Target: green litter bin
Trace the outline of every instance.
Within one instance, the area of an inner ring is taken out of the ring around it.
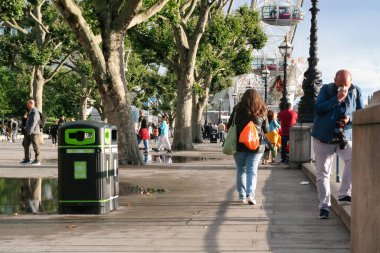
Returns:
[[[118,208],[119,181],[118,174],[117,127],[106,123],[94,121],[77,121],[64,124],[58,128],[58,214],[104,214],[109,212]]]

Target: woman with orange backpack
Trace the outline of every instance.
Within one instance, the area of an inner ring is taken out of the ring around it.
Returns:
[[[268,129],[266,104],[262,99],[259,93],[254,89],[248,89],[242,96],[241,101],[235,106],[229,119],[228,126],[230,126],[234,123],[236,127],[237,141],[236,152],[233,156],[236,164],[237,170],[236,180],[237,182],[237,189],[240,201],[252,205],[256,205],[255,194],[257,179],[257,173],[259,164],[265,148],[265,144],[263,137]]]

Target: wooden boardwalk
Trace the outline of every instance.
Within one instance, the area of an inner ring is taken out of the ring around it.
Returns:
[[[339,219],[333,214],[329,220],[318,220],[318,214],[316,190],[312,184],[299,184],[307,179],[302,171],[288,170],[278,166],[268,166],[260,168],[257,192],[257,206],[245,205],[237,201],[237,194],[235,188],[235,171],[231,161],[226,159],[223,163],[208,161],[175,166],[151,166],[122,168],[120,172],[121,188],[127,183],[141,186],[168,189],[167,193],[144,195],[121,195],[119,210],[106,215],[0,215],[0,252],[276,252],[281,253],[350,252],[350,235]],[[14,165],[19,158],[15,155],[11,160],[9,153],[18,154],[20,150],[9,151],[18,148],[0,143],[0,158],[9,163],[0,166],[0,176],[20,170],[20,174],[37,174],[52,175],[56,174],[56,167],[36,168],[28,172],[23,168],[11,168],[12,159]],[[201,154],[211,153],[217,150],[215,145],[200,145]],[[53,160],[55,153],[53,148],[46,147],[45,155]],[[189,155],[197,155],[196,152],[188,152]]]

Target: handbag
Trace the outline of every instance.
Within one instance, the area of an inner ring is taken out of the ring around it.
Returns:
[[[249,150],[255,150],[259,147],[260,143],[260,139],[258,134],[257,129],[255,125],[251,120],[243,129],[240,134],[239,138],[239,142],[244,144]]]
[[[235,122],[236,114],[236,112],[235,111],[232,124],[229,128],[227,132],[227,136],[223,144],[222,148],[222,152],[227,155],[233,155],[237,150],[237,134]]]

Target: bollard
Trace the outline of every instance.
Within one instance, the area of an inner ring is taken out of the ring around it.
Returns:
[[[311,161],[311,135],[312,123],[298,123],[290,128],[290,142],[289,161],[290,169],[300,169],[302,164],[303,163],[307,163]]]

